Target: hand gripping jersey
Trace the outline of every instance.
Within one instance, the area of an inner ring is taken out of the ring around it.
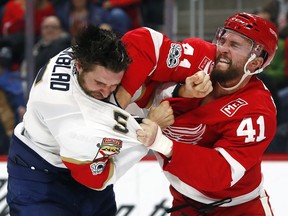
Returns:
[[[147,105],[156,86],[161,82],[175,81],[176,82],[184,82],[186,78],[201,70],[202,70],[209,74],[214,65],[214,61],[216,50],[216,46],[199,38],[190,38],[180,42],[174,42],[167,38],[167,36],[161,33],[148,28],[143,27],[138,29],[130,31],[123,36],[122,39],[127,48],[129,56],[133,59],[121,82],[124,88],[128,91],[138,105],[143,108]]]
[[[270,93],[259,79],[252,77],[249,83],[243,88],[233,94],[224,96],[202,106],[200,104],[203,99],[190,99],[172,98],[168,99],[172,106],[176,116],[174,124],[163,131],[164,134],[173,141],[173,153],[171,161],[157,154],[158,158],[166,176],[174,188],[178,191],[173,196],[179,193],[199,202],[207,204],[229,197],[233,198],[231,202],[220,206],[234,206],[254,199],[263,191],[261,169],[261,156],[271,141],[276,131],[276,109]]]
[[[66,49],[50,60],[49,64],[45,67],[41,69],[36,78],[29,96],[29,101],[27,105],[27,111],[24,117],[24,121],[16,127],[15,134],[19,139],[36,152],[47,161],[53,165],[58,167],[70,169],[72,175],[77,181],[86,186],[98,190],[104,189],[108,185],[113,183],[126,173],[132,166],[143,158],[148,152],[147,148],[137,141],[136,130],[141,128],[129,113],[111,104],[100,101],[86,95],[82,90],[78,83],[75,69],[75,62],[71,58],[71,49]]]

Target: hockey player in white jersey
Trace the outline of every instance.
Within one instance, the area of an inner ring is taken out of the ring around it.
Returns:
[[[19,215],[24,216],[38,215],[47,216],[80,216],[111,216],[116,214],[116,205],[113,184],[148,152],[147,148],[137,141],[136,130],[141,127],[129,113],[106,101],[119,84],[131,60],[128,56],[122,43],[112,32],[89,26],[80,33],[72,47],[61,52],[39,71],[31,90],[27,107],[27,111],[22,122],[15,128],[8,156],[8,188],[7,201],[9,205],[11,216]],[[165,118],[170,115],[173,119],[172,111],[166,103],[161,114]]]

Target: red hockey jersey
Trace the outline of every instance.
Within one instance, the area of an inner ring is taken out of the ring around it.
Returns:
[[[201,70],[202,70],[209,74],[212,68],[213,68],[216,49],[215,45],[198,38],[190,38],[180,42],[171,41],[166,35],[148,28],[143,27],[131,31],[125,34],[122,39],[127,48],[129,56],[132,58],[132,62],[122,80],[123,87],[128,91],[131,96],[140,88],[142,87],[140,96],[136,102],[140,107],[144,108],[152,93],[159,82],[166,82],[171,81],[180,82],[184,82],[186,78]]]
[[[222,206],[233,206],[256,198],[262,190],[261,157],[263,153],[271,141],[276,131],[276,109],[270,93],[261,81],[253,76],[250,81],[245,87],[233,94],[224,96],[204,105],[200,105],[202,99],[194,99],[172,98],[168,99],[172,106],[176,116],[174,124],[163,131],[164,134],[173,141],[173,154],[171,162],[157,154],[158,158],[166,176],[174,188],[180,193],[194,200],[207,204],[224,198],[231,197],[233,201]]]

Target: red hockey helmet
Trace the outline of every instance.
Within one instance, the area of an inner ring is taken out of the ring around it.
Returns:
[[[270,64],[276,52],[278,44],[278,31],[272,23],[267,20],[256,15],[245,13],[238,13],[226,19],[224,26],[225,29],[230,29],[239,33],[253,40],[254,44],[254,52],[259,53],[259,49],[263,50],[267,53],[264,57],[265,61],[261,68],[264,68]]]

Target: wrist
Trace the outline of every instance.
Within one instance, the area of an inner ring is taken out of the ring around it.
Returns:
[[[146,146],[152,150],[156,151],[164,155],[168,158],[170,158],[172,156],[172,152],[173,142],[168,138],[164,135],[163,135],[160,127],[158,125],[157,133],[154,141],[150,146]]]
[[[179,91],[183,91],[183,84],[182,83],[178,83],[175,87],[172,93],[172,97],[181,97],[181,93],[183,93]]]
[[[179,88],[179,97],[186,98],[195,98],[195,89],[191,88],[192,89],[186,88],[186,85],[185,84],[183,85]]]

